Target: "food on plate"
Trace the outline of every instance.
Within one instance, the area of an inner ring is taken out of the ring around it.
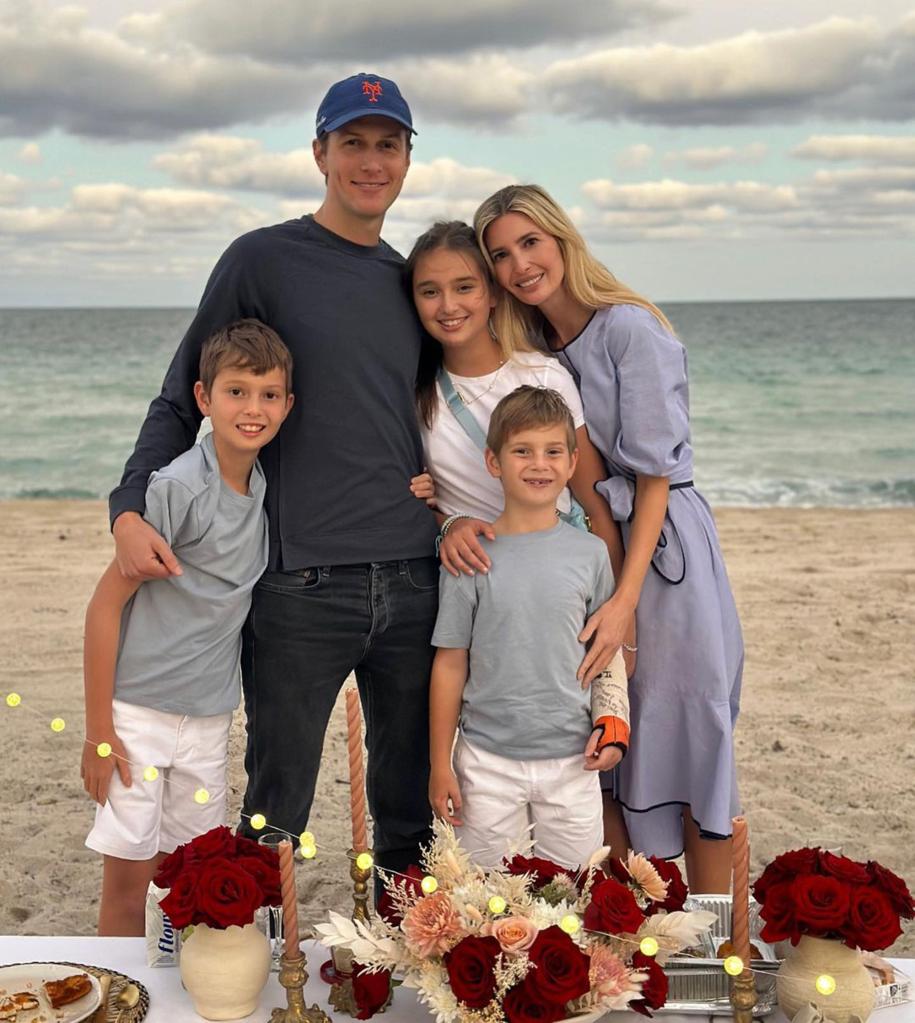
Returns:
[[[717,954],[718,958],[723,959],[727,958],[736,954],[736,950],[730,940],[726,940],[718,947]],[[763,957],[756,944],[750,943],[750,951],[751,959],[762,959]]]
[[[0,997],[0,1023],[7,1023],[16,1019],[18,1010],[15,1003],[10,998]]]
[[[52,1007],[56,1009],[76,1001],[88,994],[92,989],[92,983],[88,975],[83,973],[69,976],[59,980],[45,981],[43,986],[47,997]]]

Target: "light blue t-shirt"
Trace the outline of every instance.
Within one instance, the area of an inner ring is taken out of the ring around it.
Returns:
[[[587,649],[577,638],[588,616],[609,598],[615,586],[606,546],[599,538],[561,521],[549,530],[498,536],[495,541],[480,538],[492,561],[490,573],[455,577],[442,568],[440,577],[438,618],[431,642],[435,647],[469,649],[469,672],[462,696],[461,728],[468,741],[486,750],[513,759],[548,759],[582,754],[592,729],[590,693],[582,688],[575,675]]]
[[[234,710],[239,701],[241,629],[250,608],[252,589],[268,564],[267,525],[263,505],[266,481],[257,462],[253,467],[247,496],[232,489],[221,479],[211,433],[163,469],[150,475],[146,496],[145,519],[163,535],[181,564],[183,575],[144,582],[123,611],[114,698],[167,712],[205,717]]]

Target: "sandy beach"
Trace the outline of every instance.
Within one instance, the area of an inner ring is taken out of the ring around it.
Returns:
[[[915,660],[912,643],[915,632],[915,511],[908,509],[861,511],[822,509],[724,509],[717,514],[722,541],[745,632],[747,659],[737,745],[742,795],[751,830],[753,876],[778,852],[805,844],[820,844],[859,859],[876,858],[915,885]],[[92,586],[113,551],[102,502],[0,502],[0,545],[4,579],[0,625],[3,659],[0,692],[19,691],[23,704],[14,710],[0,702],[0,738],[4,752],[0,772],[4,808],[0,842],[0,933],[87,934],[94,932],[101,862],[82,845],[94,811],[78,777],[83,738],[81,658],[82,617]],[[299,888],[305,922],[319,918],[327,908],[346,910],[350,905],[345,850],[350,846],[345,734],[341,698],[330,727],[311,825],[318,843],[319,857],[299,868]],[[237,813],[243,786],[243,725],[239,714],[232,731],[230,817]],[[915,956],[915,926],[890,950],[897,955]],[[66,730],[54,734],[48,723],[58,715],[66,721]]]

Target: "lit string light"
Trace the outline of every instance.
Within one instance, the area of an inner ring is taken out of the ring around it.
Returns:
[[[421,887],[423,892],[428,895],[433,894],[439,887],[437,879],[431,875],[426,875],[421,882]]]
[[[641,941],[639,947],[641,952],[648,957],[652,957],[656,956],[659,950],[659,945],[656,939],[652,936],[646,936]]]
[[[106,742],[95,744],[90,740],[86,739],[87,744],[94,747],[96,754],[103,759],[113,758],[122,761],[129,766],[139,772],[145,782],[153,783],[160,779],[159,769],[152,765],[142,765],[114,752],[110,743]],[[21,694],[17,692],[8,692],[3,695],[3,702],[10,709],[22,708],[36,716],[44,718],[43,714],[23,701]],[[317,854],[317,847],[313,833],[306,831],[299,836],[300,844],[300,853],[304,859],[314,859]],[[266,820],[262,814],[247,814],[240,811],[240,817],[248,820],[255,831],[266,827]],[[204,787],[193,790],[193,799],[200,805],[206,805],[210,800],[210,794]],[[51,719],[49,726],[52,731],[59,734],[66,729],[66,720],[62,717],[58,716]],[[179,789],[191,790],[189,786],[164,777],[163,781]],[[293,833],[271,825],[271,830],[283,834],[294,842],[296,837]]]
[[[356,856],[355,862],[358,869],[362,871],[370,870],[374,864],[374,859],[371,853],[364,851]]]

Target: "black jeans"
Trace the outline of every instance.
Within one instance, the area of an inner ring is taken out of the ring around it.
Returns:
[[[298,836],[308,823],[328,720],[342,684],[354,669],[366,722],[368,805],[374,820],[375,856],[380,866],[399,871],[418,861],[418,846],[429,841],[431,814],[428,798],[429,748],[429,681],[433,651],[430,642],[437,610],[438,562],[433,557],[392,562],[311,568],[295,572],[267,572],[256,586],[243,637],[242,668],[247,727],[246,769],[248,774],[243,813],[263,813],[269,822]],[[240,831],[256,838],[245,820]]]

